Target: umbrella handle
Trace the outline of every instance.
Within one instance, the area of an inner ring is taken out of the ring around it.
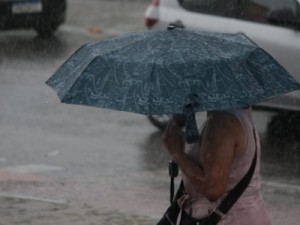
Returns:
[[[170,200],[171,204],[172,204],[174,196],[174,178],[178,176],[178,171],[179,169],[177,163],[175,161],[171,160],[170,162],[169,160],[169,167],[170,183]]]
[[[200,139],[200,137],[196,121],[195,115],[194,108],[192,104],[189,104],[185,106],[184,113],[186,121],[186,139],[188,144],[194,143]]]

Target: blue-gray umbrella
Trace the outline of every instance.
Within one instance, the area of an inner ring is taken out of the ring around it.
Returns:
[[[286,70],[267,53],[243,34],[235,34],[217,33],[180,29],[166,29],[126,34],[100,42],[85,44],[74,53],[54,74],[46,83],[56,91],[63,103],[78,104],[145,114],[185,114],[190,125],[194,112],[245,107],[253,105],[277,95],[300,89],[300,86]],[[188,134],[196,127],[187,129]]]

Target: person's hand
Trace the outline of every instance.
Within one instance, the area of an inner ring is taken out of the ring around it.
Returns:
[[[175,115],[174,115],[168,124],[164,134],[163,141],[170,155],[173,156],[182,154],[184,152],[185,144],[185,137],[184,132],[183,132],[177,116]]]

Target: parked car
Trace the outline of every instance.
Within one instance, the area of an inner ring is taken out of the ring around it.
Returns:
[[[270,54],[280,63],[300,82],[300,0],[153,0],[146,10],[144,19],[146,27],[150,29],[165,28],[170,25],[173,25],[182,28],[203,30],[205,31],[234,33],[241,32],[245,34]],[[283,96],[276,97],[269,101],[253,106],[257,109],[262,109],[275,110],[280,112],[286,110],[296,112],[291,114],[300,117],[300,90]],[[164,127],[166,123],[166,116],[153,116],[149,118],[151,122],[155,121],[155,125],[160,124],[160,127]]]
[[[67,1],[65,0],[0,0],[0,30],[23,29],[35,29],[40,37],[47,37],[52,36],[61,24],[64,23],[66,17]]]

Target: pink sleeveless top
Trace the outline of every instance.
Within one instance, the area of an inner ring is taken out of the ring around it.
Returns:
[[[260,141],[257,132],[255,132],[256,138],[256,143],[253,134],[253,121],[251,115],[250,109],[236,109],[227,111],[236,116],[242,125],[246,135],[246,142],[244,150],[241,155],[235,158],[231,168],[228,184],[224,198],[230,190],[242,179],[249,169],[253,159],[255,151],[255,144],[257,147],[257,162],[255,171],[249,185],[239,199],[225,216],[221,220],[218,225],[272,225],[266,210],[265,204],[260,191]],[[183,173],[182,178],[185,186],[186,196],[182,208],[184,210],[195,218],[201,218],[210,214],[220,203],[221,199],[215,202],[211,202],[200,193],[195,190]],[[192,156],[194,156],[199,149],[199,142],[187,146],[186,152]],[[204,128],[203,125],[199,132],[201,133]]]

